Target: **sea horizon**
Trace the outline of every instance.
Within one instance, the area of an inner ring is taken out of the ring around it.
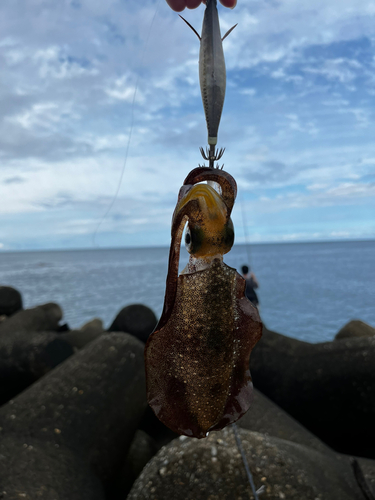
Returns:
[[[260,284],[257,291],[260,302],[260,313],[265,325],[276,332],[308,342],[322,342],[332,340],[338,331],[350,320],[358,319],[375,326],[375,240],[326,241],[235,244],[230,252],[224,256],[224,263],[240,272],[242,264],[250,265]],[[127,247],[1,251],[0,256],[0,285],[12,286],[21,292],[25,309],[48,302],[56,302],[62,307],[64,315],[62,322],[67,322],[70,328],[78,328],[95,317],[100,317],[107,329],[120,309],[132,303],[141,303],[149,307],[159,316],[162,311],[168,265],[169,246]],[[188,253],[182,245],[180,259],[180,271],[188,261]]]
[[[170,243],[165,245],[154,245],[148,246],[144,245],[138,246],[117,246],[101,247],[97,246],[56,248],[47,248],[49,247],[41,248],[19,249],[4,249],[0,248],[0,254],[15,253],[40,252],[62,252],[66,251],[68,252],[98,250],[118,250],[157,249],[161,249],[170,248]],[[375,238],[356,238],[354,239],[325,239],[321,240],[277,241],[255,242],[244,242],[234,243],[233,247],[238,246],[249,246],[276,245],[290,245],[313,244],[346,243],[356,243],[375,242]]]

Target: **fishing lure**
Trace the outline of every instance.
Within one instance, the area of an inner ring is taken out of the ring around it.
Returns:
[[[238,273],[223,262],[223,255],[230,251],[234,241],[234,229],[230,217],[237,191],[235,180],[226,171],[205,167],[199,167],[190,172],[180,190],[172,221],[172,235],[164,307],[159,323],[149,338],[145,348],[146,376],[148,402],[159,419],[176,433],[203,439],[209,431],[221,429],[240,418],[249,408],[252,397],[252,383],[249,368],[249,359],[251,351],[261,336],[262,327],[257,310],[245,296],[245,281]],[[181,239],[186,222],[185,244],[190,256],[186,268],[178,275]],[[221,195],[208,184],[199,184],[204,181],[217,182],[221,189]]]
[[[225,61],[222,42],[237,25],[233,26],[222,38],[221,35],[217,5],[217,0],[207,0],[203,22],[201,37],[197,32],[182,16],[180,16],[199,38],[200,42],[199,65],[199,78],[203,105],[207,124],[209,149],[205,152],[203,148],[199,148],[204,159],[210,161],[209,165],[212,169],[215,161],[220,159],[225,151],[222,147],[218,152],[215,148],[217,143],[218,131],[224,103],[226,87],[226,72]]]

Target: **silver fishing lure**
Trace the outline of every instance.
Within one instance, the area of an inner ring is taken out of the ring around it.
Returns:
[[[203,158],[209,161],[209,166],[213,168],[214,162],[220,159],[224,153],[224,149],[216,150],[218,131],[224,103],[226,86],[226,72],[224,55],[222,42],[236,26],[234,26],[225,34],[223,38],[221,36],[218,12],[217,7],[217,0],[207,0],[203,22],[201,37],[197,32],[185,19],[180,16],[196,34],[200,41],[199,68],[199,76],[202,99],[206,119],[208,134],[208,142],[209,148],[206,149],[200,148]]]

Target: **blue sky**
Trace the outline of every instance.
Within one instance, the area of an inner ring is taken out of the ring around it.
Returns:
[[[1,0],[0,7],[0,244],[2,250],[169,245],[170,223],[179,188],[188,172],[202,162],[198,148],[206,143],[207,134],[198,81],[198,39],[163,1],[100,0]],[[237,243],[245,241],[240,201],[243,205],[250,242],[306,241],[375,238],[375,3],[359,0],[240,0],[234,11],[218,6],[223,33],[236,22],[238,26],[224,42],[227,71],[227,92],[219,135],[219,146],[225,146],[224,166],[237,180],[240,196],[233,212]],[[129,154],[118,196],[94,239],[95,232],[118,187],[132,124]],[[200,32],[204,6],[198,9],[183,14]],[[133,90],[138,87],[132,116]]]

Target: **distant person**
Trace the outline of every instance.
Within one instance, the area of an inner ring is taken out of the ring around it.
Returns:
[[[243,276],[246,281],[246,287],[245,294],[247,298],[251,301],[254,306],[258,308],[259,304],[258,296],[257,295],[255,291],[255,289],[259,288],[259,285],[254,273],[251,272],[250,268],[246,265],[245,265],[241,268]]]

